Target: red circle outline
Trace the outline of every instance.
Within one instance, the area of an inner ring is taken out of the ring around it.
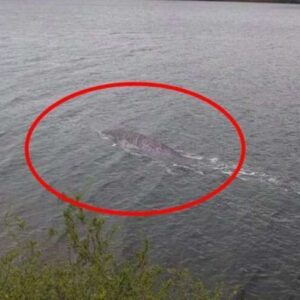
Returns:
[[[184,210],[199,205],[215,196],[225,189],[234,181],[242,167],[246,157],[246,140],[242,130],[237,121],[223,107],[212,100],[200,94],[184,88],[164,83],[139,81],[130,81],[126,82],[113,82],[90,87],[70,94],[56,101],[41,112],[32,123],[26,134],[24,145],[24,149],[25,159],[30,171],[37,181],[49,192],[57,197],[61,200],[77,207],[98,213],[121,216],[137,216],[141,217],[168,214]],[[235,128],[240,144],[240,157],[235,169],[227,179],[215,189],[197,199],[193,200],[180,205],[168,207],[160,209],[131,211],[127,210],[120,210],[97,207],[83,202],[79,202],[71,198],[56,190],[41,177],[33,165],[30,152],[30,145],[34,131],[38,126],[41,121],[45,118],[47,114],[62,104],[82,95],[101,90],[113,88],[120,88],[123,87],[138,87],[157,88],[169,90],[181,93],[195,98],[199,101],[202,101],[213,107],[224,115]]]

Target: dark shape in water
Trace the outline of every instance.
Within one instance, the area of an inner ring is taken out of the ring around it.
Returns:
[[[147,155],[151,157],[170,159],[177,163],[185,163],[191,160],[185,157],[180,153],[168,146],[162,143],[155,139],[136,132],[133,132],[121,129],[112,129],[110,130],[106,130],[102,131],[102,134],[110,139],[115,143],[121,147],[125,149],[136,151]]]

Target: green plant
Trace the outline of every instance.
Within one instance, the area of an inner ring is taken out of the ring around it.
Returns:
[[[141,250],[132,258],[119,259],[113,253],[111,243],[115,230],[106,231],[104,227],[104,219],[97,217],[89,217],[82,211],[69,206],[64,212],[65,232],[68,254],[64,259],[57,261],[46,261],[37,243],[33,241],[18,243],[16,249],[11,250],[0,259],[0,299],[26,299],[30,300],[41,299],[53,300],[60,299],[84,299],[95,300],[105,299],[109,300],[122,299],[143,299],[147,300],[172,299],[185,299],[214,300],[221,299],[221,290],[219,289],[209,292],[199,280],[193,278],[187,270],[167,269],[150,263],[148,253],[149,245],[146,240]],[[50,229],[48,236],[52,237],[57,234],[56,230]],[[18,220],[19,227],[24,231],[24,224]]]

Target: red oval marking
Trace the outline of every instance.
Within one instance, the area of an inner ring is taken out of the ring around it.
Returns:
[[[151,216],[174,213],[180,211],[199,205],[217,195],[231,184],[237,176],[242,167],[246,157],[246,140],[242,130],[237,121],[232,117],[230,113],[221,106],[212,100],[200,94],[184,88],[172,85],[156,82],[131,81],[127,82],[114,82],[91,87],[72,93],[58,100],[41,112],[33,122],[30,127],[26,135],[24,145],[24,151],[26,162],[32,174],[36,179],[46,190],[65,202],[77,207],[98,213],[105,214],[123,216]],[[50,112],[62,104],[78,97],[82,95],[101,90],[115,88],[122,88],[125,87],[137,87],[156,88],[174,91],[180,93],[196,98],[198,101],[202,101],[213,107],[225,116],[235,129],[240,143],[240,154],[238,162],[232,174],[221,184],[216,188],[203,196],[180,205],[160,209],[146,210],[139,210],[135,211],[110,209],[101,207],[97,207],[83,202],[79,202],[74,199],[67,196],[54,188],[41,177],[33,165],[30,152],[30,146],[33,134],[39,124],[47,115]]]

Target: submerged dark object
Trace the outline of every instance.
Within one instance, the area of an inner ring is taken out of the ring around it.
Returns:
[[[137,132],[134,132],[121,129],[112,129],[110,130],[106,130],[102,131],[103,135],[111,139],[115,143],[121,146],[127,146],[131,148],[135,148],[140,150],[151,155],[167,156],[176,157],[181,157],[181,154],[170,147],[160,142],[156,139],[147,136]]]
[[[181,153],[166,145],[156,139],[137,132],[128,131],[123,129],[112,129],[110,130],[106,130],[102,131],[102,134],[113,141],[116,144],[126,149],[137,151],[145,154],[152,157],[158,157],[165,158],[176,159],[176,161],[184,161],[189,159],[184,157]]]

